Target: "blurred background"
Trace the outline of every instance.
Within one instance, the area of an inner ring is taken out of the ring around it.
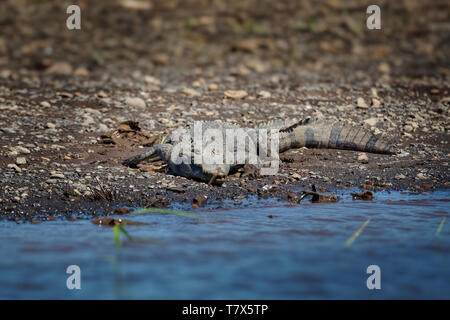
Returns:
[[[82,75],[98,72],[127,72],[135,70],[170,73],[181,68],[224,68],[235,74],[266,73],[274,69],[296,72],[300,68],[328,73],[363,71],[368,77],[386,74],[411,77],[449,75],[450,19],[450,6],[447,0],[420,1],[416,0],[381,1],[347,0],[319,0],[315,1],[297,0],[119,0],[87,1],[8,0],[0,2],[0,72],[2,77],[19,77],[17,70]],[[67,30],[66,25],[66,9],[72,3],[81,7],[81,30]],[[381,30],[368,30],[366,26],[367,6],[377,4],[381,9]]]

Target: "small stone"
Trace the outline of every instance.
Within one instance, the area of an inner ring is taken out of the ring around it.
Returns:
[[[39,104],[43,107],[47,107],[45,108],[50,107],[51,107],[50,103],[46,101],[43,101]]]
[[[94,118],[89,115],[85,114],[84,116],[83,114],[84,120],[81,124],[84,126],[90,126],[90,125],[95,123],[95,122]]]
[[[210,91],[214,91],[218,90],[218,85],[214,83],[212,83],[208,86],[208,90]]]
[[[191,88],[184,88],[183,91],[183,93],[190,97],[194,97],[202,95],[197,91]]]
[[[45,183],[50,184],[56,184],[58,182],[57,179],[49,179],[45,181],[47,182]]]
[[[16,160],[16,164],[19,165],[23,165],[27,163],[27,161],[25,157],[18,157]]]
[[[45,126],[47,127],[45,128],[52,129],[56,128],[56,125],[53,123],[48,122]]]
[[[368,109],[369,107],[366,103],[364,99],[361,97],[360,96],[357,100],[357,107],[360,108],[364,109]]]
[[[0,73],[0,77],[6,79],[10,77],[12,73],[10,70],[4,69],[6,70],[1,70]]]
[[[255,53],[259,47],[260,45],[260,41],[257,39],[246,39],[238,41],[233,45],[233,49],[250,53]]]
[[[252,59],[246,63],[248,67],[258,73],[263,73],[269,68],[268,64],[263,62],[263,61],[256,59]]]
[[[144,77],[144,81],[147,83],[156,85],[160,85],[161,83],[162,82],[158,79],[152,76],[148,75],[147,75],[145,76]]]
[[[22,172],[22,168],[21,170],[16,164],[8,164],[7,166],[8,168],[12,168],[18,173]]]
[[[414,129],[420,128],[419,127],[418,123],[417,123],[413,121],[410,121],[406,123],[411,126],[412,126],[413,130]]]
[[[373,97],[378,98],[378,92],[376,88],[372,87],[371,89],[371,93]]]
[[[375,107],[379,107],[381,104],[379,100],[375,98],[372,98],[372,106]]]
[[[267,91],[263,91],[265,90],[261,91],[258,93],[258,97],[259,96],[263,98],[269,98],[271,97],[271,93]]]
[[[105,132],[109,131],[108,125],[107,127],[105,124],[101,123],[98,125],[99,130],[103,132]]]
[[[81,77],[88,77],[89,75],[89,70],[84,67],[78,67],[74,72],[74,76]]]
[[[18,146],[14,148],[20,153],[23,154],[30,154],[31,152],[30,150],[26,148],[21,146]]]
[[[61,173],[53,173],[52,175],[51,173],[51,178],[59,179],[63,179],[66,177]]]
[[[381,62],[378,67],[378,71],[382,73],[388,73],[392,70],[391,69],[388,63],[385,62]]]
[[[399,174],[394,177],[396,180],[401,180],[406,179],[406,176],[402,174]]]
[[[7,128],[0,128],[0,130],[6,133],[12,134],[16,134],[16,130],[15,130],[11,128],[5,127]]]
[[[416,180],[418,179],[422,180],[426,180],[430,178],[429,177],[422,173],[418,173],[415,178]]]
[[[292,176],[292,178],[299,180],[301,179],[301,175],[298,174],[298,173],[294,173],[290,176]]]
[[[65,75],[71,75],[73,70],[72,65],[67,62],[56,62],[48,68],[45,72],[48,74]]]
[[[134,107],[141,109],[142,109],[146,108],[146,104],[144,100],[138,97],[128,97],[125,99],[125,103],[129,106]]]
[[[360,162],[364,163],[368,163],[369,159],[366,153],[359,153],[357,160]]]
[[[365,120],[364,119],[364,123],[372,127],[373,127],[374,125],[375,127],[378,122],[378,118],[370,118]]]
[[[412,134],[411,136],[411,134],[407,132],[403,132],[403,136],[408,137],[406,138],[413,139],[414,138]]]
[[[167,54],[163,53],[158,53],[152,56],[152,58],[153,62],[156,64],[163,65],[167,63],[169,58]]]
[[[136,10],[136,11],[143,10],[141,11],[149,10],[153,7],[153,3],[148,1],[134,0],[120,0],[122,1],[118,1],[118,4],[123,7],[127,9]]]
[[[410,125],[405,125],[403,129],[404,129],[405,132],[412,132],[413,131],[413,127]]]
[[[246,91],[242,90],[226,90],[224,93],[225,97],[227,97],[233,99],[242,99],[246,97],[248,95]]]

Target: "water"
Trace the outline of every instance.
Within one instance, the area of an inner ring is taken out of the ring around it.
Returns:
[[[308,204],[297,206],[287,206],[280,202],[250,200],[246,208],[228,210],[207,208],[195,211],[199,216],[193,218],[176,215],[149,214],[125,218],[152,224],[145,226],[127,226],[126,230],[138,241],[124,243],[121,249],[116,248],[111,228],[98,226],[87,220],[46,222],[39,224],[21,224],[5,221],[0,222],[1,257],[0,262],[0,298],[19,299],[143,299],[345,299],[350,298],[381,299],[450,299],[450,246],[449,191],[438,191],[428,194],[376,193],[373,202],[352,201],[347,190],[341,202],[333,204]],[[81,290],[68,290],[66,267],[77,264],[81,269]],[[379,265],[381,272],[381,290],[369,290],[366,285],[368,265]],[[345,246],[346,242],[369,217],[370,221],[351,246]],[[447,216],[438,236],[435,231]]]

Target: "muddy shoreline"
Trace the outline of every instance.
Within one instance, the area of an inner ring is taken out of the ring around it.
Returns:
[[[156,0],[151,10],[125,10],[117,5],[80,3],[87,14],[82,30],[74,33],[57,26],[63,5],[54,3],[29,4],[26,24],[19,4],[8,2],[0,4],[0,21],[3,25],[0,37],[0,218],[38,221],[38,217],[113,214],[121,207],[167,207],[176,202],[191,206],[202,196],[215,203],[229,198],[238,202],[249,195],[283,199],[294,203],[302,190],[310,190],[313,184],[324,192],[352,188],[371,191],[394,190],[425,192],[449,187],[449,147],[450,64],[448,54],[448,18],[445,14],[446,1],[437,1],[434,7],[387,5],[382,31],[373,32],[352,25],[348,19],[364,26],[365,6],[356,0],[344,14],[338,5],[311,6],[306,2],[282,1],[277,4],[248,1],[248,6],[232,8],[220,6],[198,10],[199,0],[179,3],[173,8]],[[360,123],[391,136],[401,153],[394,155],[364,154],[352,151],[319,149],[294,149],[281,154],[280,172],[274,176],[261,176],[250,165],[229,177],[224,186],[212,186],[165,173],[167,169],[162,162],[142,164],[138,170],[121,166],[123,160],[158,142],[174,129],[198,120],[222,120],[249,127],[270,119],[304,118],[309,116]],[[228,90],[242,90],[246,95],[231,97]]]

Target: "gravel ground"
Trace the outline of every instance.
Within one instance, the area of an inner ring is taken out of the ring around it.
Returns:
[[[152,1],[150,8],[130,9],[130,1],[78,1],[82,11],[82,29],[69,31],[65,27],[65,9],[69,3],[50,1],[5,1],[0,4],[0,212],[2,218],[39,220],[82,213],[91,215],[120,213],[123,206],[168,206],[175,201],[195,206],[205,202],[220,204],[222,199],[233,199],[238,206],[246,196],[274,197],[296,202],[300,191],[315,185],[325,191],[354,187],[373,191],[394,189],[420,192],[449,187],[449,140],[450,10],[447,1],[433,1],[428,4],[417,1],[380,1],[382,12],[382,30],[367,30],[365,24],[367,3],[363,1],[214,1]],[[175,128],[199,120],[222,120],[250,127],[270,119],[303,118],[308,116],[350,120],[389,134],[400,150],[396,155],[365,154],[351,151],[300,148],[282,153],[279,175],[261,177],[253,167],[246,166],[220,186],[212,186],[168,174],[162,162],[142,164],[138,170],[121,166],[121,161],[160,140]],[[241,90],[246,93],[234,98],[228,90]]]

